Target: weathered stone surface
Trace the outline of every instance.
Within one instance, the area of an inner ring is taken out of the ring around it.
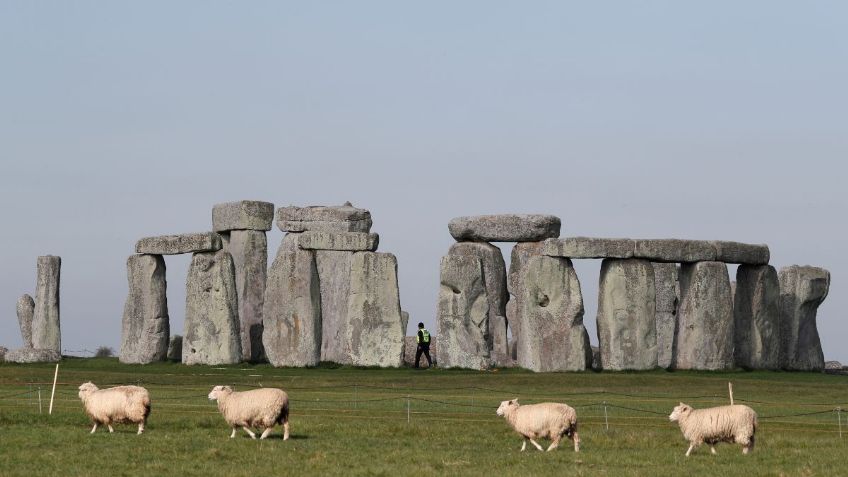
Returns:
[[[636,239],[633,258],[643,258],[655,262],[669,262],[680,263],[710,261],[714,261],[716,256],[716,249],[710,241],[696,240],[665,239]]]
[[[181,362],[182,358],[183,337],[179,335],[175,335],[170,338],[168,346],[167,357],[167,361]]]
[[[61,258],[57,256],[38,256],[37,263],[37,279],[35,304],[32,323],[32,344],[34,348],[52,350],[61,353],[60,304],[60,280]]]
[[[737,268],[734,307],[734,319],[735,323],[734,336],[735,345],[734,356],[736,366],[751,369],[779,369],[779,310],[780,288],[777,272],[771,265],[741,265]]]
[[[397,259],[392,253],[356,252],[351,263],[350,280],[350,293],[348,301],[348,315],[349,325],[347,329],[352,364],[362,366],[397,367],[402,365],[404,340],[397,274]]]
[[[595,346],[591,346],[592,354],[592,362],[591,366],[593,370],[602,370],[601,357],[600,348]]]
[[[514,363],[517,358],[517,345],[521,320],[522,309],[521,302],[523,298],[523,287],[526,264],[532,256],[540,255],[545,242],[525,242],[523,243],[518,243],[512,248],[509,272],[507,278],[507,287],[511,297],[506,306],[507,320],[512,339],[512,343],[510,346],[510,352]]]
[[[334,362],[344,364],[351,364],[350,342],[348,338],[348,303],[351,277],[350,272],[354,254],[346,251],[315,251],[320,293],[322,330],[321,335],[321,361]]]
[[[136,253],[142,254],[165,255],[205,252],[214,252],[222,249],[222,240],[219,234],[212,232],[207,232],[203,233],[196,233],[147,237],[140,239],[136,244]]]
[[[780,295],[779,307],[780,339],[780,352],[779,359],[781,368],[788,370],[807,371],[821,371],[824,366],[824,358],[816,322],[817,309],[828,295],[830,283],[830,272],[822,268],[792,265],[781,269],[779,273]]]
[[[557,217],[551,215],[529,214],[500,214],[496,215],[468,216],[455,218],[450,221],[448,226],[450,234],[458,241],[507,242],[534,242],[559,236],[561,227],[561,220]]]
[[[278,208],[276,219],[278,228],[285,232],[323,231],[328,232],[369,232],[372,224],[370,211],[363,209],[355,208],[348,203],[341,206],[316,206],[300,207],[292,206]]]
[[[770,258],[770,251],[768,246],[764,244],[747,244],[738,242],[726,241],[713,241],[711,242],[716,252],[716,261],[738,264],[759,265],[767,265]]]
[[[633,257],[635,246],[635,240],[624,238],[601,238],[579,237],[545,239],[542,254],[549,256],[571,258],[577,259],[620,258],[624,259]]]
[[[414,367],[415,363],[415,357],[417,350],[416,336],[406,336],[404,339],[404,357],[403,362],[404,366]],[[429,351],[432,363],[435,366],[437,362],[437,344],[433,341],[431,343]],[[427,363],[426,357],[422,354],[419,365],[426,367]]]
[[[235,230],[244,230],[267,231],[271,229],[274,217],[274,204],[267,202],[245,200],[243,201],[232,202],[213,205],[212,215],[213,231],[220,232]]]
[[[30,363],[53,362],[57,362],[61,360],[61,355],[58,351],[51,349],[27,348],[21,348],[13,350],[7,352],[5,356],[5,361],[13,363]]]
[[[349,232],[338,232],[308,231],[300,234],[299,241],[300,248],[310,250],[360,251],[376,251],[379,243],[379,235],[375,233]]]
[[[235,270],[235,280],[238,302],[242,361],[261,362],[266,360],[262,340],[262,314],[267,276],[267,264],[268,258],[266,233],[262,231],[250,230],[233,230],[227,234],[223,235],[227,237],[225,249],[232,257]]]
[[[507,336],[508,332],[506,313],[506,304],[509,298],[507,287],[506,267],[501,250],[496,246],[483,242],[459,242],[452,245],[449,250],[448,255],[456,255],[473,256],[479,258],[482,264],[485,286],[489,303],[488,318],[489,327],[488,332],[489,346],[494,366],[508,366],[512,361],[509,352]]]
[[[119,361],[123,363],[145,364],[164,360],[167,355],[170,330],[166,288],[166,266],[162,255],[131,255],[127,261],[128,293],[123,313],[121,342]]]
[[[24,345],[24,348],[32,348],[32,324],[34,317],[35,302],[31,296],[27,294],[23,294],[18,300],[16,306],[16,311],[20,329]]]
[[[733,367],[734,327],[728,272],[724,262],[707,262],[687,263],[682,265],[679,278],[681,295],[678,316],[678,321],[671,365],[676,369],[689,369],[712,370],[729,369]]]
[[[588,334],[583,324],[583,302],[579,282],[570,260],[562,258],[542,256],[532,256],[526,264],[521,305],[521,323],[519,330],[517,357],[517,365],[537,372],[560,371],[583,371],[591,365],[592,357]]]
[[[284,237],[276,257],[269,271],[263,311],[264,328],[263,339],[266,354],[272,365],[298,367],[317,365],[321,357],[322,324],[319,280],[314,251],[302,250],[297,246],[298,234],[289,233]]]
[[[602,263],[600,275],[597,321],[601,367],[606,370],[641,370],[652,369],[657,366],[657,358],[656,299],[654,269],[647,260],[633,259],[605,259]]]
[[[402,328],[404,332],[404,336],[406,336],[406,334],[408,327],[410,317],[409,313],[403,310],[402,309],[401,314]]]
[[[221,250],[217,252],[201,252],[193,255],[187,278],[186,293],[185,333],[183,341],[183,364],[189,365],[198,364],[234,364],[240,362],[242,358],[239,317],[234,265],[232,257],[229,252]]]
[[[657,354],[658,366],[664,368],[670,367],[672,358],[672,350],[677,321],[677,311],[679,300],[679,283],[678,278],[679,266],[674,263],[652,263],[654,271],[656,298]]]
[[[475,256],[457,255],[448,255],[441,258],[440,273],[440,288],[437,314],[438,328],[436,339],[440,352],[440,367],[450,368],[455,367],[475,369],[485,369],[490,366],[491,352],[489,347],[488,332],[489,301],[487,296],[482,261]]]

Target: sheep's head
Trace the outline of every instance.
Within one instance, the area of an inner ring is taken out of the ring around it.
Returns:
[[[693,409],[692,407],[688,405],[681,402],[679,405],[674,408],[672,412],[669,416],[670,421],[678,421],[681,417],[689,414]]]
[[[503,416],[509,411],[519,406],[518,398],[514,398],[516,399],[501,402],[499,407],[496,412],[498,416]]]
[[[208,397],[209,400],[218,400],[220,396],[225,396],[233,392],[232,388],[228,386],[219,386],[214,387],[209,394]]]
[[[79,391],[78,395],[82,400],[86,396],[98,390],[98,387],[89,381],[79,386]]]

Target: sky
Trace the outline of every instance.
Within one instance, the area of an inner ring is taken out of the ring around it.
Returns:
[[[63,348],[70,353],[105,346],[119,348],[123,305],[127,294],[126,261],[140,237],[210,230],[213,204],[244,199],[271,201],[277,206],[352,204],[371,210],[381,249],[398,257],[401,304],[411,317],[435,330],[440,258],[453,242],[446,225],[455,216],[500,213],[546,213],[562,218],[562,236],[719,239],[769,244],[774,267],[809,263],[832,272],[831,293],[819,309],[818,321],[825,357],[848,363],[846,275],[848,267],[845,250],[848,168],[848,3],[832,1],[668,2],[262,2],[123,2],[6,0],[0,6],[0,221],[6,226],[0,241],[0,345],[12,348],[22,345],[14,307],[20,294],[35,294],[36,256],[50,254],[62,256],[61,311]],[[172,333],[182,333],[188,256],[166,257]],[[575,261],[586,308],[585,320],[594,345],[599,261]],[[272,258],[283,234],[275,228],[267,235]],[[508,259],[512,244],[498,244]]]

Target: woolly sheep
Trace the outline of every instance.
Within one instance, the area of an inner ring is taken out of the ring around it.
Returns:
[[[747,454],[754,446],[755,434],[757,427],[757,413],[749,407],[744,405],[732,405],[701,409],[697,410],[688,405],[681,402],[669,416],[670,421],[677,421],[685,439],[689,441],[690,445],[685,455],[689,456],[691,452],[705,442],[709,444],[712,454],[716,453],[714,445],[719,442],[725,442],[738,443],[742,445],[743,454]]]
[[[137,386],[120,386],[101,390],[91,382],[87,382],[79,386],[79,396],[84,406],[86,414],[90,417],[94,425],[90,433],[94,433],[99,424],[106,424],[110,433],[114,432],[111,423],[138,423],[138,434],[142,434],[151,409],[149,394],[145,388]]]
[[[289,407],[288,396],[283,390],[274,388],[264,388],[240,392],[235,392],[230,386],[215,386],[208,395],[209,400],[217,400],[218,409],[232,428],[231,438],[235,437],[237,429],[240,425],[249,436],[255,440],[256,436],[249,428],[254,427],[263,429],[260,439],[265,439],[277,423],[282,424],[284,429],[284,440],[289,439]]]
[[[538,438],[550,438],[552,442],[546,451],[557,448],[563,435],[567,435],[573,440],[575,453],[579,451],[579,438],[577,430],[577,420],[576,411],[566,404],[554,403],[544,403],[520,406],[517,399],[501,402],[496,415],[504,417],[514,430],[525,437],[520,451],[524,451],[528,440],[540,451],[544,449],[533,439]]]

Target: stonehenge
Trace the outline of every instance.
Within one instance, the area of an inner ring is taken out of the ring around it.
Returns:
[[[32,323],[34,316],[35,303],[33,299],[30,295],[26,294],[19,298],[16,308],[16,312],[25,348],[32,348]]]
[[[52,362],[61,360],[60,291],[60,280],[61,258],[57,256],[48,255],[38,257],[36,263],[36,296],[34,300],[29,294],[21,295],[16,304],[16,312],[24,347],[8,351],[5,356],[6,361],[19,363]]]
[[[830,273],[824,269],[815,267],[794,265],[782,268],[779,272],[780,294],[779,300],[780,332],[779,362],[782,369],[798,371],[820,371],[824,369],[824,359],[816,322],[817,309],[828,295],[830,284]]]
[[[165,266],[164,258],[160,255],[139,254],[130,256],[127,261],[127,268],[129,292],[126,300],[122,322],[123,330],[119,355],[119,362],[144,364],[163,360],[167,357],[170,326],[167,304]]]
[[[656,313],[657,365],[661,368],[670,368],[672,359],[672,351],[677,322],[677,311],[680,292],[678,276],[679,272],[679,265],[674,263],[662,263],[652,262],[651,264],[654,269],[654,275],[656,299],[655,307]]]
[[[780,369],[779,352],[780,347],[779,322],[780,286],[777,270],[769,265],[740,265],[737,271],[734,294],[734,356],[736,366],[748,369]]]

